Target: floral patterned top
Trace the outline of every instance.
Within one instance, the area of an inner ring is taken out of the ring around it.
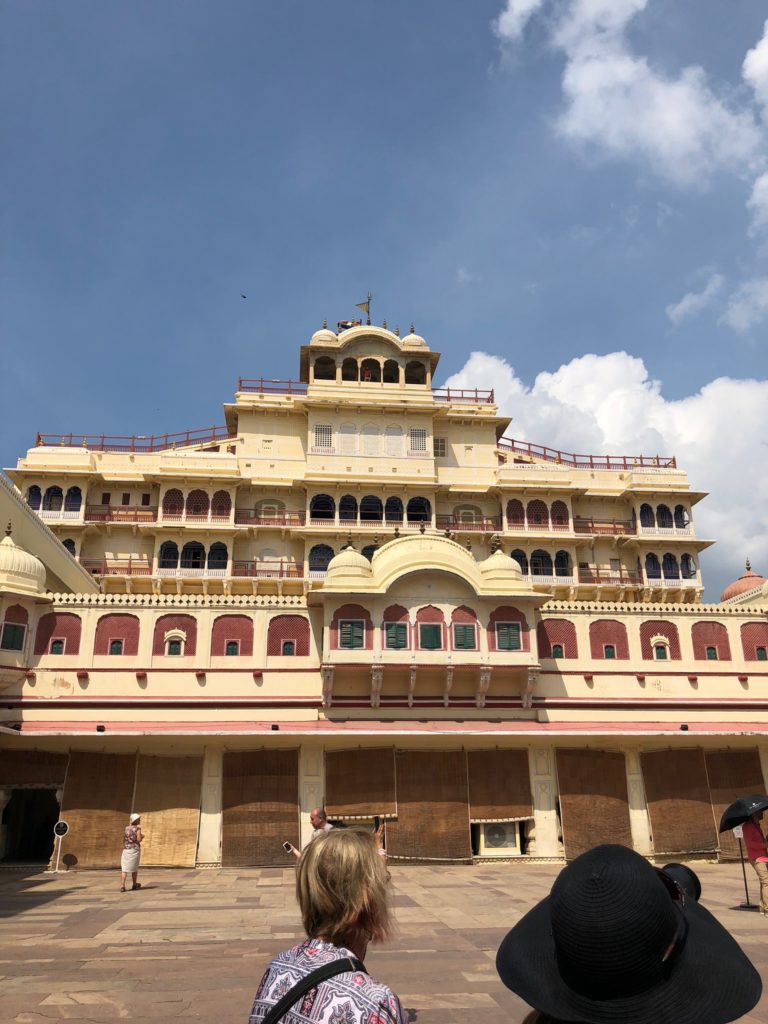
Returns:
[[[345,972],[331,977],[306,993],[282,1016],[283,1024],[406,1024],[407,1019],[397,996],[386,986],[359,972]],[[258,988],[248,1024],[260,1024],[272,1006],[292,987],[313,970],[339,958],[355,956],[350,950],[316,939],[309,939],[301,944],[277,955],[269,965]]]
[[[139,825],[130,825],[125,827],[123,846],[125,850],[129,850],[140,849],[140,844],[138,838]]]

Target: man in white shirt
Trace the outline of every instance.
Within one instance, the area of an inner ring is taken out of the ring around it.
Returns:
[[[324,809],[319,807],[310,810],[310,820],[313,827],[313,831],[310,837],[310,842],[322,835],[333,829],[334,826],[328,822],[326,813]],[[300,851],[292,846],[291,851],[297,859],[300,857]]]

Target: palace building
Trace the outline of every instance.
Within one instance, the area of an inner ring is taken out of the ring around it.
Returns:
[[[712,541],[696,536],[696,506],[703,498],[672,457],[576,455],[517,440],[490,392],[433,386],[439,356],[413,331],[404,338],[384,327],[342,323],[337,333],[323,326],[300,351],[299,382],[241,378],[220,427],[159,436],[41,435],[0,484],[0,512],[7,534],[0,544],[0,853],[3,863],[47,862],[59,817],[70,825],[60,852],[66,867],[117,866],[128,814],[141,812],[145,833],[144,866],[287,865],[282,841],[307,842],[310,808],[321,804],[339,824],[385,819],[387,849],[393,862],[568,858],[601,841],[622,842],[649,856],[733,855],[735,840],[716,834],[720,812],[735,796],[768,789],[768,582],[750,569],[715,604],[703,603],[699,555]]]

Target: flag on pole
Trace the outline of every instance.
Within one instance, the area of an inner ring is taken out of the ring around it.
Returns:
[[[356,304],[356,308],[357,308],[366,313],[368,317],[370,314],[370,296],[366,301]]]

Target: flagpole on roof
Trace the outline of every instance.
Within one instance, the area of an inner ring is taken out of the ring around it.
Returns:
[[[369,291],[367,294],[367,298],[364,302],[355,304],[357,308],[366,313],[367,319],[367,325],[371,326],[371,316],[370,311],[372,295]]]

